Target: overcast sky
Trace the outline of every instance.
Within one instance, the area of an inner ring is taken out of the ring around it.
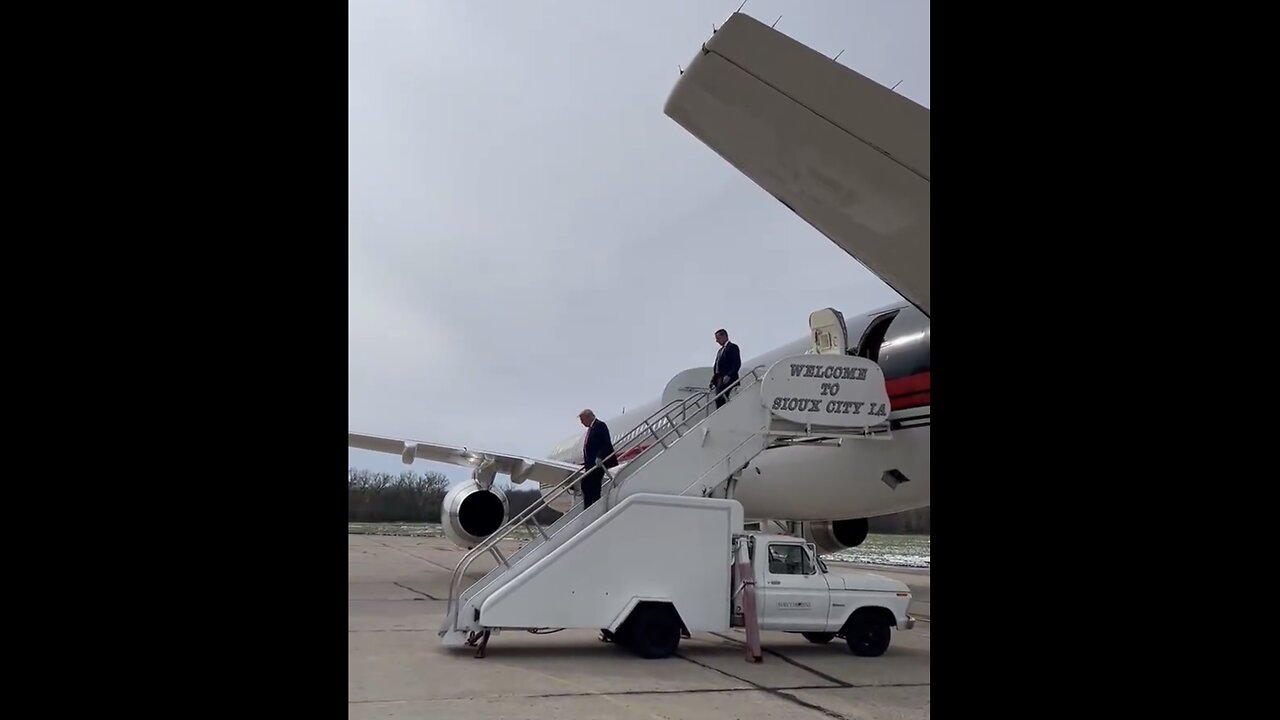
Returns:
[[[656,397],[675,372],[714,360],[713,330],[725,326],[746,359],[806,334],[809,312],[830,305],[850,315],[899,298],[893,291],[661,113],[679,70],[742,0],[363,0],[349,4],[349,428],[355,431],[545,456],[558,440],[582,430],[574,415],[585,406],[604,416]],[[749,0],[742,11],[782,31],[849,67],[929,107],[929,3],[925,0]],[[349,449],[351,466],[396,473],[407,469],[396,457]],[[413,469],[466,478],[464,470],[418,461]]]

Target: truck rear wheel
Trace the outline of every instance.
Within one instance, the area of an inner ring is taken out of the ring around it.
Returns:
[[[805,632],[801,634],[810,642],[816,644],[826,644],[832,640],[836,634],[831,632]]]
[[[642,658],[655,659],[668,657],[676,651],[681,637],[681,622],[670,604],[642,604],[633,611],[626,622],[625,643],[630,649]]]
[[[866,614],[851,619],[844,633],[847,645],[852,653],[858,656],[875,657],[882,655],[889,648],[891,636],[891,627],[884,619],[872,614]]]

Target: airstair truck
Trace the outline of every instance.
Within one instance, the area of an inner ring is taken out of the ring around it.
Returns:
[[[759,633],[762,629],[801,633],[815,643],[842,636],[855,654],[878,655],[886,649],[891,628],[909,629],[914,622],[906,612],[911,595],[905,584],[868,573],[828,572],[812,545],[794,537],[743,532],[743,506],[732,497],[738,476],[760,452],[772,447],[853,441],[876,442],[889,437],[889,401],[882,372],[873,360],[846,354],[842,316],[827,308],[810,316],[815,339],[830,340],[820,324],[834,322],[839,341],[815,343],[815,350],[747,371],[720,409],[709,392],[675,399],[641,423],[642,431],[617,444],[618,456],[644,441],[653,444],[606,478],[600,500],[585,509],[580,501],[551,526],[542,528],[535,520],[537,512],[574,487],[584,472],[573,474],[470,551],[461,559],[451,578],[448,611],[439,633],[445,646],[474,646],[482,658],[491,634],[516,630],[539,634],[567,628],[594,629],[645,658],[669,656],[690,633],[745,627],[749,660],[760,661]],[[473,560],[487,552],[497,560],[493,569],[464,590],[460,587]],[[497,545],[523,526],[531,540],[508,558]]]

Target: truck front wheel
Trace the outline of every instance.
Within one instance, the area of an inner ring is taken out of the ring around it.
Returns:
[[[681,635],[681,623],[673,608],[668,604],[642,604],[633,611],[626,622],[625,638],[624,642],[640,657],[648,659],[666,658],[677,650]]]
[[[867,614],[852,619],[844,633],[847,645],[852,653],[858,656],[869,657],[876,657],[881,655],[889,648],[891,636],[891,627],[884,619],[871,614]]]

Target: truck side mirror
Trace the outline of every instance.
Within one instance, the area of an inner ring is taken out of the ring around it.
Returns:
[[[814,543],[806,543],[806,550],[808,554],[808,572],[805,574],[817,574],[818,570],[817,563],[817,558],[816,547]]]

